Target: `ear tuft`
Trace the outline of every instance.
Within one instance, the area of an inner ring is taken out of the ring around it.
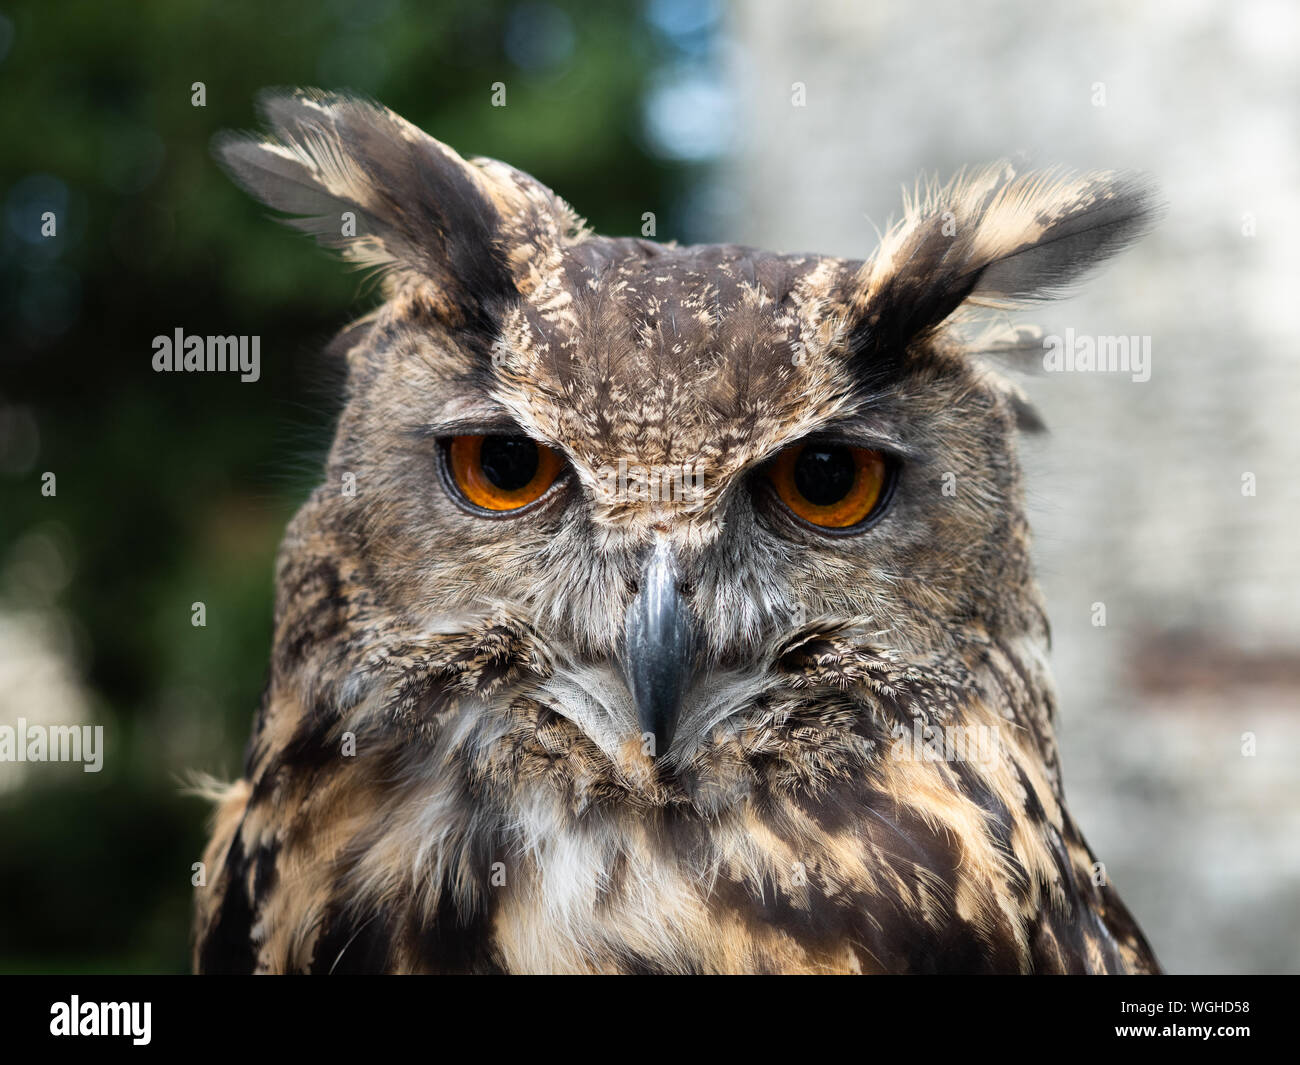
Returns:
[[[855,347],[900,350],[925,331],[936,328],[964,304],[1005,307],[1062,296],[1091,270],[1145,233],[1160,214],[1153,185],[1137,174],[1095,172],[1074,176],[1058,171],[1039,171],[1018,175],[1008,162],[969,173],[962,173],[944,186],[930,186],[907,203],[904,219],[886,234],[875,256],[861,269],[852,314],[862,333]]]
[[[993,305],[1061,297],[1103,262],[1143,236],[1155,222],[1161,210],[1153,184],[1138,174],[1094,173],[1072,178],[1047,172],[1016,177],[996,191],[986,209],[978,215],[973,263],[986,259],[970,298]]]
[[[265,91],[258,100],[269,134],[222,133],[214,141],[214,153],[239,185],[264,204],[290,217],[283,219],[356,264],[381,271],[391,286],[414,282],[432,311],[454,325],[489,327],[502,306],[518,296],[514,267],[567,236],[574,223],[560,200],[529,177],[491,160],[467,160],[383,106],[361,98],[306,89]]]

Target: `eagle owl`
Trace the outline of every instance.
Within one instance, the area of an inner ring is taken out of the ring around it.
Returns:
[[[383,304],[340,334],[347,392],[323,480],[290,524],[279,556],[271,667],[240,780],[219,790],[196,915],[194,965],[201,972],[1154,972],[1158,963],[1063,804],[1045,611],[1031,568],[1015,436],[1035,420],[1029,403],[988,352],[1025,343],[971,330],[976,315],[1058,294],[1149,225],[1154,195],[1139,179],[1117,174],[1024,173],[1002,163],[921,190],[865,261],[598,236],[548,187],[497,160],[462,157],[383,107],[350,96],[301,91],[265,97],[266,136],[225,135],[215,150],[236,181],[294,225],[382,278]]]

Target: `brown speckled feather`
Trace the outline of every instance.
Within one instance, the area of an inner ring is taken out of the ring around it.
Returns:
[[[348,394],[323,482],[291,523],[280,554],[271,674],[248,748],[245,777],[220,796],[197,902],[195,968],[205,972],[1156,972],[1156,960],[1066,811],[1056,751],[1046,618],[1031,571],[1014,436],[1031,417],[1026,398],[982,357],[1014,340],[970,341],[956,325],[977,304],[1022,302],[1059,290],[1138,233],[1150,216],[1150,193],[1129,178],[977,172],[919,198],[869,261],[776,255],[737,246],[680,247],[593,235],[549,189],[498,162],[463,159],[382,108],[349,98],[301,92],[264,101],[270,137],[223,139],[217,149],[238,181],[349,259],[383,271],[385,303],[345,335]],[[792,519],[762,487],[763,470],[784,447],[834,434],[896,455],[899,472],[883,518],[858,535],[830,537]],[[647,749],[621,655],[649,549],[670,551],[699,646],[671,742]],[[554,490],[519,518],[482,517],[455,503],[437,475],[441,439],[487,431],[521,433],[556,449],[567,471]],[[698,472],[695,490],[678,499],[605,491],[618,464]],[[348,210],[358,219],[354,237],[335,223]]]

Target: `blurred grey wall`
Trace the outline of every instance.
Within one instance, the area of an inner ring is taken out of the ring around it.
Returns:
[[[725,158],[706,203],[710,235],[770,247],[865,257],[917,177],[1023,152],[1036,164],[1147,170],[1160,182],[1170,209],[1157,233],[1113,263],[1077,297],[1017,317],[1054,333],[1151,336],[1151,378],[1142,384],[1120,374],[1046,374],[1026,381],[1052,432],[1024,443],[1041,578],[1049,602],[1062,710],[1060,726],[1068,798],[1095,850],[1171,972],[1300,971],[1300,478],[1300,270],[1300,5],[1284,1],[1045,4],[1007,0],[977,3],[736,0],[727,11],[723,41],[731,123]],[[1105,603],[1106,625],[1093,625],[1095,603]],[[1254,474],[1255,495],[1243,494],[1243,474]]]

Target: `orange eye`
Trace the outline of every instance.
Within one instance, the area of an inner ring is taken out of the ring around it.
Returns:
[[[880,451],[837,444],[806,443],[789,448],[778,456],[768,469],[767,475],[781,501],[797,516],[814,525],[834,529],[845,529],[859,525],[871,515],[881,501],[889,479],[889,462]]]
[[[563,469],[563,462],[556,452],[523,435],[465,435],[452,438],[447,448],[447,466],[456,486],[467,502],[483,509],[500,512],[517,510],[539,499],[556,480]]]

